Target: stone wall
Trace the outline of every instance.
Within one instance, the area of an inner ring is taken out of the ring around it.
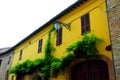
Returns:
[[[116,80],[120,80],[120,0],[106,0],[107,4],[108,19],[109,23],[110,32],[111,38],[112,48],[113,54],[114,64],[115,70]]]

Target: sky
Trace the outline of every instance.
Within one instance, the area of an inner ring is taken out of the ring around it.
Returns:
[[[0,48],[11,47],[12,47],[22,40],[34,31],[51,19],[56,15],[65,9],[72,4],[78,0],[0,0]]]

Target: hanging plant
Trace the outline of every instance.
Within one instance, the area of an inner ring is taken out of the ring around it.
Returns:
[[[51,76],[56,77],[57,77],[57,73],[60,72],[61,66],[61,60],[57,58],[53,57],[51,59]]]
[[[34,73],[34,71],[33,67],[34,69],[34,65],[32,61],[28,60],[27,60],[21,64],[18,63],[18,64],[11,69],[10,73],[16,73],[14,74],[18,75],[31,74],[33,71]]]
[[[41,76],[44,77],[45,80],[49,80],[48,79],[50,76],[50,72],[51,68],[50,70],[51,66],[51,54],[53,50],[54,52],[55,48],[52,46],[51,41],[51,32],[55,30],[54,26],[53,26],[48,33],[48,38],[46,42],[44,53],[45,53],[44,62],[42,65],[41,69],[40,67]]]
[[[93,57],[98,55],[98,51],[96,47],[96,44],[102,41],[102,40],[94,35],[95,34],[89,33],[87,33],[83,35],[82,39],[76,42],[67,48],[66,51],[70,53],[73,53],[77,56],[75,57],[82,58],[86,58]]]
[[[65,68],[69,66],[70,62],[71,63],[77,59],[75,55],[73,54],[68,54],[68,55],[62,58],[61,67],[60,66],[61,71],[65,71]]]

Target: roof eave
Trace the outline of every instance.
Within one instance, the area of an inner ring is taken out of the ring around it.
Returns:
[[[38,33],[40,31],[47,27],[49,25],[53,23],[58,19],[66,14],[76,8],[82,4],[88,0],[79,0],[77,1],[73,4],[67,8],[57,15],[50,20],[39,28],[33,32],[25,38],[19,42],[14,46],[7,51],[2,54],[7,53],[14,50],[15,48],[24,42],[29,39],[34,35]]]

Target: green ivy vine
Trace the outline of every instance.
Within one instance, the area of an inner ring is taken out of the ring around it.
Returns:
[[[73,53],[77,56],[75,57],[82,58],[86,58],[93,57],[94,55],[94,57],[98,55],[98,51],[96,47],[96,44],[101,42],[102,40],[94,35],[95,34],[89,33],[88,32],[83,35],[82,39],[69,46],[66,50],[68,53]]]
[[[11,71],[9,72],[16,74],[16,75],[20,75],[31,74],[36,71],[36,70],[40,72],[40,76],[44,78],[46,80],[48,80],[50,76],[55,77],[57,77],[57,73],[59,73],[61,71],[65,71],[65,69],[68,65],[74,61],[75,61],[79,58],[87,58],[94,57],[98,56],[98,51],[96,47],[96,44],[102,41],[102,40],[97,37],[93,34],[91,33],[87,33],[83,35],[82,39],[81,39],[78,41],[74,43],[67,48],[66,47],[66,52],[69,54],[60,59],[56,58],[55,57],[51,55],[52,51],[56,49],[52,46],[51,39],[51,32],[55,30],[53,27],[49,32],[48,34],[48,38],[46,43],[44,53],[45,53],[45,57],[42,59],[40,59],[40,58],[33,61],[27,60],[24,62],[20,64],[19,62],[16,66],[12,67]]]

